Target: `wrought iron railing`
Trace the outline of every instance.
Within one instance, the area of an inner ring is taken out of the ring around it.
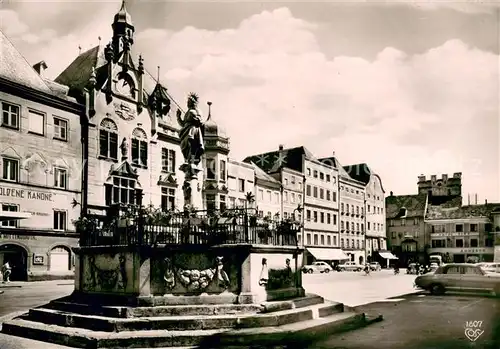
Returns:
[[[148,208],[130,206],[126,207],[112,207],[107,216],[88,216],[75,223],[80,233],[80,246],[98,246],[147,245],[151,246],[192,244],[201,245],[238,244],[259,244],[279,246],[297,246],[297,235],[301,227],[300,223],[289,220],[276,220],[258,217],[256,209],[228,209],[222,212],[218,211],[165,212]]]

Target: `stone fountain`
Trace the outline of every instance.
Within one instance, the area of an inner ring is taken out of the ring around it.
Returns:
[[[197,95],[190,94],[188,104],[188,110],[182,120],[179,114],[181,148],[186,162],[180,167],[185,174],[184,186],[185,207],[181,217],[170,217],[169,223],[161,227],[146,227],[143,219],[135,219],[132,228],[103,231],[85,232],[98,235],[74,250],[77,255],[75,269],[75,289],[71,295],[34,309],[23,315],[4,323],[2,329],[3,333],[81,348],[201,347],[205,348],[285,345],[292,342],[295,347],[302,341],[308,342],[321,336],[366,325],[372,321],[363,314],[345,308],[343,304],[327,301],[317,295],[305,295],[297,257],[304,251],[296,245],[296,232],[301,228],[290,224],[280,224],[280,228],[272,231],[250,222],[246,210],[223,220],[215,218],[215,223],[197,213],[203,207],[198,182],[203,145],[203,128],[197,108]],[[99,242],[108,234],[114,235],[127,234],[129,244],[112,244]]]

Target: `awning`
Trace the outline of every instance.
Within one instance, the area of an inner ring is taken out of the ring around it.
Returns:
[[[387,259],[400,259],[392,254],[393,253],[388,252],[379,252],[379,254],[382,258]]]
[[[329,261],[330,260],[348,260],[349,258],[341,249],[325,248],[307,248],[307,249],[316,259]]]
[[[20,212],[4,211],[0,211],[0,221],[18,220],[30,218],[32,217],[32,214],[27,212]]]

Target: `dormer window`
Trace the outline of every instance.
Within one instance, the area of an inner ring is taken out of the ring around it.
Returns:
[[[147,167],[148,161],[148,146],[147,137],[145,131],[139,128],[135,128],[132,134],[132,149],[131,153],[132,157],[132,164],[140,166]]]
[[[405,207],[401,207],[403,208],[400,208],[399,215],[398,213],[399,218],[406,218],[407,214],[407,209]]]

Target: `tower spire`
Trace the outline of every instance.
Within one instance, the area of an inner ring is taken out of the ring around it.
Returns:
[[[157,66],[157,77],[156,82],[159,83],[160,77],[160,66]]]

